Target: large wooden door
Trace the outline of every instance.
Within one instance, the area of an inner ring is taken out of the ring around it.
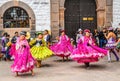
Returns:
[[[66,34],[70,37],[75,39],[75,35],[77,30],[80,28],[84,30],[85,28],[86,30],[86,28],[91,30],[92,31],[97,28],[97,24],[96,11],[96,4],[95,0],[66,0],[65,3],[65,9],[66,7],[65,12],[65,28]]]

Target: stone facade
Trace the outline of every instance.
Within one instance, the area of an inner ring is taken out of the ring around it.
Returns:
[[[18,30],[18,29],[5,29],[3,27],[3,22],[2,18],[5,11],[7,9],[10,7],[14,6],[18,6],[21,7],[27,11],[30,17],[30,28],[24,30],[31,31],[31,30],[40,31],[46,29],[50,30],[52,34],[53,39],[54,38],[59,35],[59,31],[60,29],[64,29],[65,28],[64,25],[65,21],[64,20],[64,13],[65,9],[64,4],[65,4],[65,0],[1,0],[0,3],[0,12],[1,10],[0,15],[1,19],[0,20],[0,30],[8,31],[12,31],[13,32],[15,30],[15,31]],[[100,28],[100,31],[103,27],[107,27],[111,26],[111,23],[113,19],[112,18],[112,0],[95,0],[96,2],[97,10],[96,8],[97,14],[97,26],[99,30]],[[20,30],[19,31],[24,29],[19,28],[19,29]],[[114,1],[118,1],[120,0],[116,0]]]
[[[105,19],[106,25],[104,26],[108,27],[112,26],[113,18],[113,1],[115,0],[106,0],[106,16],[105,14],[106,19],[106,21]]]
[[[120,27],[120,0],[113,0],[113,26],[114,28],[119,27]]]
[[[38,31],[42,31],[46,29],[50,31],[51,29],[50,20],[51,22],[50,17],[50,0],[3,0],[1,1],[0,2],[0,9],[1,11],[0,16],[3,17],[4,13],[7,9],[11,7],[16,6],[20,7],[26,10],[28,14],[30,19],[29,18],[30,24],[30,28],[3,28],[3,20],[1,17],[0,22],[1,20],[0,24],[1,28],[0,29],[3,30],[10,32],[8,33],[14,32],[20,30],[18,31],[24,30],[29,31],[33,30]]]
[[[111,23],[112,19],[112,0],[95,0],[96,2],[97,10],[96,8],[97,14],[97,27],[100,31],[101,30],[105,27],[108,27],[112,25]],[[64,13],[65,9],[64,4],[65,4],[65,0],[51,0],[51,4],[52,8],[51,6],[51,12],[52,16],[51,17],[51,21],[52,31],[56,31],[51,33],[55,35],[53,36],[57,36],[58,34],[59,29],[64,29],[64,22],[65,24],[64,17]]]

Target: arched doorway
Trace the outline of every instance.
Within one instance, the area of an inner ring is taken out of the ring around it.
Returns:
[[[12,7],[8,9],[7,9],[4,14],[3,17],[3,27],[6,28],[29,28],[30,27],[29,22],[29,16],[27,12],[22,8],[20,7]]]
[[[92,31],[97,28],[97,15],[96,8],[96,4],[95,0],[65,0],[65,6],[64,4],[65,8],[65,26],[66,34],[70,37],[75,39],[75,36],[76,32],[79,28],[83,29],[83,30],[87,28],[91,30]]]

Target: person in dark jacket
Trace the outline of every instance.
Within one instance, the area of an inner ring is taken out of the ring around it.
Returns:
[[[19,36],[18,32],[13,33],[15,34],[12,39],[11,41],[12,43],[16,43],[16,41]]]
[[[99,32],[99,37],[98,35],[99,39],[99,47],[102,47],[100,48],[104,47],[107,42],[105,35],[106,34],[107,34],[105,29],[102,29],[104,30]]]
[[[10,61],[11,56],[9,50],[10,52],[10,46],[8,46],[8,44],[10,41],[10,35],[7,35],[6,40],[6,56],[5,54],[6,58],[6,61]]]

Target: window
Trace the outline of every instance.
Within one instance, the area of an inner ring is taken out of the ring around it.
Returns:
[[[19,7],[12,7],[8,9],[7,9],[4,14],[3,19],[3,24],[4,28],[29,28],[29,17],[26,11],[23,9]]]

